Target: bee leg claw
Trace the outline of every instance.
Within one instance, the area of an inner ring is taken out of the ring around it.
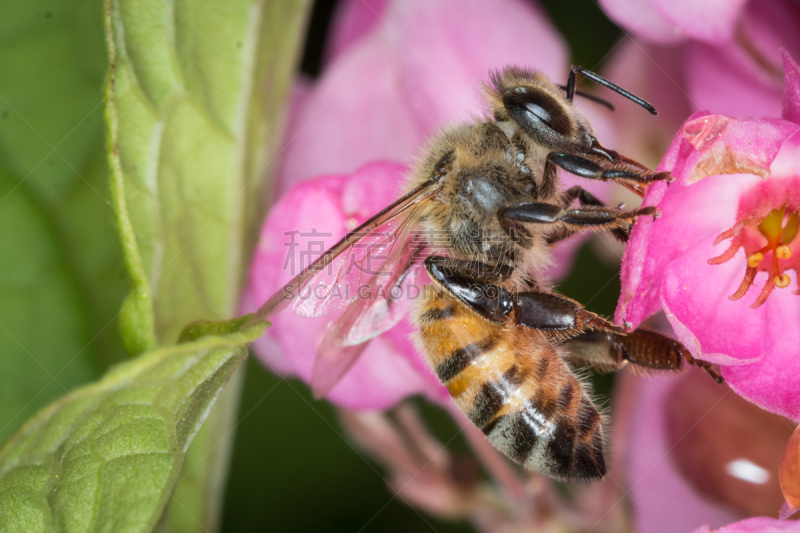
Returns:
[[[664,181],[669,183],[675,180],[674,176],[668,171],[662,172],[656,174],[652,176],[651,181]]]
[[[648,216],[652,216],[653,220],[660,218],[662,214],[658,208],[654,206],[648,206],[637,209],[630,214],[634,217]]]

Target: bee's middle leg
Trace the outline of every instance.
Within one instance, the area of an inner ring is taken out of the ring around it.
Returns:
[[[563,205],[567,208],[576,198],[581,206],[592,206],[604,208],[607,207],[603,202],[581,186],[573,186],[565,191],[563,197]],[[548,243],[552,244],[568,238],[581,230],[566,226],[563,226],[559,231],[551,235],[548,239]],[[625,224],[610,230],[616,239],[623,243],[628,241],[632,224]],[[619,209],[625,208],[621,203]]]
[[[611,231],[625,242],[631,225],[636,218],[642,216],[658,216],[659,212],[655,207],[646,207],[629,211],[620,208],[616,208],[599,205],[584,205],[578,208],[567,209],[555,204],[539,202],[530,202],[508,206],[502,209],[498,215],[502,226],[509,232],[513,229],[524,227],[534,224],[549,225],[553,226],[554,230],[548,237],[548,243],[556,242],[582,231],[595,231],[604,230]],[[589,195],[593,199],[600,203],[597,199]]]
[[[564,193],[564,205],[569,206],[576,198],[581,206],[591,206],[606,207],[603,202],[581,186],[576,185],[568,189]]]

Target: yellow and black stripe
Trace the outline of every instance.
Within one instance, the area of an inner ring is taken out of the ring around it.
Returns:
[[[584,388],[543,334],[522,326],[494,324],[483,318],[441,288],[429,288],[424,306],[417,315],[421,345],[436,373],[459,407],[477,427],[481,428],[493,445],[514,461],[531,469],[554,477],[566,479],[603,477],[605,470],[601,417]]]

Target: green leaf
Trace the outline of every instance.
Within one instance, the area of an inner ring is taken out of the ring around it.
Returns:
[[[43,531],[53,529],[68,531],[150,531],[158,521],[181,471],[186,452],[223,386],[247,355],[247,344],[262,334],[267,323],[257,322],[227,336],[207,336],[191,342],[155,350],[115,367],[98,382],[67,394],[46,408],[24,426],[0,451],[0,531]]]
[[[34,413],[63,392],[99,377],[107,367],[125,356],[115,319],[126,289],[108,204],[106,155],[103,146],[102,82],[107,63],[103,49],[102,14],[94,0],[33,0],[22,2],[0,2],[0,206],[0,351],[0,443],[4,442]]]
[[[263,180],[276,149],[277,132],[301,34],[307,0],[225,0],[107,0],[107,39],[111,64],[106,112],[109,135],[112,193],[127,271],[133,284],[123,314],[123,336],[132,354],[162,343],[174,343],[185,324],[201,318],[216,320],[233,315],[246,264],[253,242],[251,233],[260,222]]]
[[[126,348],[133,354],[176,341],[185,324],[201,318],[215,320],[233,315],[249,258],[256,241],[269,177],[272,173],[288,89],[296,62],[309,0],[106,0],[106,33],[110,61],[106,113],[112,196],[125,265],[131,285],[120,319]],[[234,416],[238,402],[238,376],[228,388],[189,452],[186,471],[174,493],[174,502],[159,525],[176,532],[217,528]]]

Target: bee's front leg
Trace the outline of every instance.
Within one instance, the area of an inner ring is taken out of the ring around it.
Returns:
[[[662,172],[658,173],[642,171],[632,165],[627,161],[618,160],[606,161],[602,157],[598,157],[594,160],[574,154],[552,152],[548,154],[545,166],[545,175],[551,165],[556,165],[573,174],[588,179],[624,181],[639,184],[649,184],[655,181],[668,181],[672,179],[670,172]],[[602,165],[597,161],[603,161]]]

